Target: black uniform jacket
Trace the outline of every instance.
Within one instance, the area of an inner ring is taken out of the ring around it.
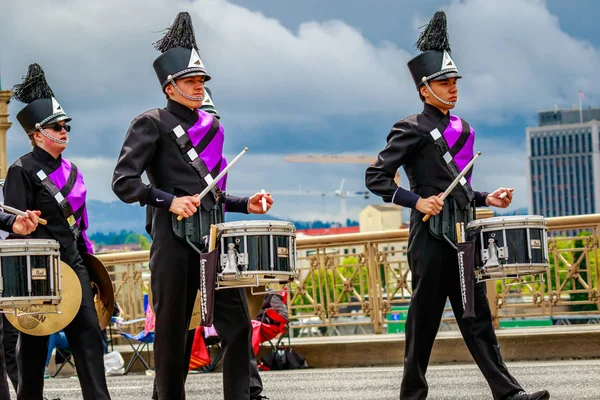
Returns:
[[[450,113],[445,115],[440,110],[426,103],[422,113],[410,116],[396,123],[387,137],[387,146],[379,153],[376,163],[367,169],[365,180],[367,188],[375,194],[381,196],[385,202],[392,202],[407,207],[414,208],[419,197],[425,198],[442,193],[447,189],[454,179],[444,162],[435,145],[430,133],[436,126],[441,133],[448,124]],[[398,187],[394,180],[395,174],[399,167],[403,167],[408,178],[412,195],[408,193],[396,193]],[[462,208],[466,207],[470,201],[459,183],[450,194]],[[475,206],[485,206],[486,192],[474,192]]]
[[[54,171],[60,167],[62,162],[62,157],[55,158],[44,150],[36,146],[31,152],[23,156],[8,169],[4,187],[4,194],[5,204],[21,210],[40,210],[42,218],[48,221],[47,225],[40,225],[27,237],[57,240],[64,249],[73,243],[75,239],[64,216],[56,200],[35,175],[38,170]],[[77,241],[77,249],[81,255],[89,253],[85,240],[85,235],[79,234]],[[21,238],[22,236],[10,233],[9,238]],[[79,227],[84,230],[86,226]]]
[[[165,112],[170,114],[170,121],[174,119],[185,129],[194,125],[198,119],[198,113],[170,99],[166,108],[150,110],[140,115],[133,120],[127,133],[114,171],[112,187],[115,194],[123,201],[127,203],[139,202],[142,206],[146,204],[168,210],[173,199],[178,196],[199,194],[206,186],[205,180],[201,179],[198,173],[184,158],[176,142],[170,136],[170,132],[176,127],[166,121]],[[248,213],[247,209],[248,197],[241,198],[225,194],[225,204],[227,211],[234,212]],[[210,192],[202,201],[202,207],[207,210],[213,207],[215,200]],[[145,170],[151,185],[146,185],[141,178]]]

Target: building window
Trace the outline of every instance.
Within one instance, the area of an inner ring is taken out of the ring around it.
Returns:
[[[568,153],[572,153],[573,151],[573,135],[569,135],[568,140]]]

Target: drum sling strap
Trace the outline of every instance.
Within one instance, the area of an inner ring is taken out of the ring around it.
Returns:
[[[438,238],[444,240],[457,250],[461,299],[463,310],[463,319],[470,319],[475,317],[474,308],[474,289],[475,279],[474,275],[476,248],[474,238],[468,239],[463,243],[458,243],[456,232],[456,223],[464,223],[465,228],[470,221],[475,220],[474,193],[468,180],[472,173],[472,168],[459,182],[466,199],[448,197],[440,214],[430,219],[429,228],[432,234]],[[444,164],[454,180],[461,173],[454,158],[465,145],[470,135],[470,125],[462,119],[462,133],[450,149],[446,140],[440,131],[445,129],[445,122],[441,122],[430,133],[436,148],[442,159]]]
[[[223,195],[216,185],[211,190],[212,197],[208,196],[202,199],[201,206],[207,213],[198,212],[188,218],[178,221],[176,215],[172,215],[172,228],[175,236],[187,242],[198,254],[205,250],[210,232],[210,225],[224,222],[223,210],[220,205]],[[222,159],[218,162],[211,172],[199,155],[210,143],[216,135],[220,126],[217,118],[213,118],[213,122],[209,130],[195,147],[186,131],[169,113],[165,113],[164,120],[171,126],[175,126],[168,134],[174,140],[180,149],[183,157],[194,169],[207,186],[213,182],[213,176],[218,175],[222,164]]]
[[[54,198],[60,207],[63,216],[66,220],[73,236],[76,241],[81,233],[80,228],[77,224],[77,220],[83,215],[84,205],[74,212],[67,198],[68,195],[75,185],[78,174],[78,170],[75,164],[71,163],[71,170],[66,182],[62,189],[59,190],[55,183],[54,183],[41,168],[36,174],[41,183],[50,193]]]
[[[454,159],[454,158],[465,145],[470,135],[470,126],[466,121],[462,120],[462,132],[455,144],[450,149],[446,140],[438,128],[441,128],[445,125],[444,118],[438,126],[431,131],[430,134],[436,148],[442,159],[444,164],[454,180],[460,174],[460,170]],[[460,183],[467,201],[468,203],[474,199],[474,193],[468,181],[468,180],[472,173],[472,169],[466,173],[465,177],[461,178]],[[467,204],[460,204],[463,207]]]
[[[459,182],[462,189],[462,195],[456,196],[451,196],[447,198],[441,213],[431,218],[429,222],[429,228],[432,234],[438,238],[449,242],[452,247],[456,248],[456,241],[455,222],[463,222],[466,224],[474,219],[474,208],[473,201],[475,196],[472,188],[468,182],[468,178],[472,175],[472,168]],[[462,120],[462,131],[460,136],[450,149],[446,140],[439,130],[445,130],[446,124],[444,118],[430,133],[430,135],[443,163],[454,180],[461,173],[454,158],[462,149],[465,145],[470,135],[470,126],[466,121]]]
[[[194,250],[200,254],[200,274],[199,289],[201,293],[200,303],[201,319],[200,325],[207,327],[213,325],[215,287],[217,278],[218,258],[218,253],[217,249],[207,252],[210,235],[210,225],[224,222],[223,209],[221,203],[222,194],[215,185],[211,190],[213,197],[207,196],[202,199],[201,205],[207,212],[198,211],[190,217],[178,222],[176,214],[172,216],[172,227],[175,236],[186,241]],[[176,126],[169,133],[170,137],[177,143],[185,160],[194,168],[202,180],[208,185],[213,182],[213,176],[218,175],[222,162],[222,157],[211,172],[199,155],[215,137],[219,129],[218,119],[213,117],[213,122],[211,128],[195,147],[187,132],[168,112],[165,119],[172,126]]]

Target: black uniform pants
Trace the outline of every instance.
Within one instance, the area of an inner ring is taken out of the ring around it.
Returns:
[[[413,293],[407,316],[404,367],[400,395],[401,400],[425,399],[429,390],[425,376],[434,340],[438,331],[446,301],[449,297],[455,317],[462,335],[470,352],[489,385],[494,398],[498,400],[523,389],[508,371],[502,359],[498,342],[493,327],[490,310],[486,295],[485,283],[475,284],[474,305],[476,317],[471,320],[462,319],[463,312],[459,282],[457,254],[455,249],[431,235],[426,224],[412,218],[411,223],[414,229],[409,240],[408,259],[411,268]]]
[[[173,235],[171,227],[171,213],[166,210],[153,208],[152,234],[153,240],[150,257],[151,281],[154,308],[156,315],[154,353],[157,399],[162,400],[174,400],[185,399],[185,382],[189,367],[189,354],[191,347],[186,345],[191,317],[195,300],[199,287],[199,274],[200,256],[187,244]],[[246,297],[244,289],[226,289],[216,291],[214,306],[214,325],[220,335],[223,354],[223,382],[224,398],[228,400],[249,400],[251,333],[251,326]]]
[[[105,376],[103,356],[104,348],[96,311],[94,305],[93,293],[90,283],[90,277],[74,242],[69,248],[61,248],[61,260],[68,264],[76,272],[82,287],[82,304],[74,319],[64,330],[66,336],[72,351],[84,400],[106,400],[110,399]],[[19,373],[17,400],[43,400],[44,370],[48,346],[49,336],[33,336],[20,332],[17,350],[17,358]]]
[[[252,349],[251,350],[251,357],[250,381],[249,385],[250,389],[250,394],[251,398],[258,397],[262,393],[263,389],[262,379],[259,374],[257,362],[256,358]]]
[[[6,372],[12,384],[15,391],[17,391],[18,381],[18,371],[16,355],[16,348],[19,335],[19,331],[9,322],[4,314],[2,315],[3,331],[4,339],[1,341],[4,347],[4,356],[6,368]]]
[[[5,353],[3,345],[3,322],[9,325],[8,321],[5,321],[3,316],[0,320],[0,400],[10,400],[9,384],[8,384],[6,367],[5,366]]]

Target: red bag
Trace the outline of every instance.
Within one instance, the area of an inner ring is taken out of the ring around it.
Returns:
[[[191,357],[190,359],[189,370],[195,370],[203,366],[210,364],[211,360],[209,352],[204,340],[204,336],[203,327],[201,326],[196,328],[194,336],[194,341],[192,347]]]

